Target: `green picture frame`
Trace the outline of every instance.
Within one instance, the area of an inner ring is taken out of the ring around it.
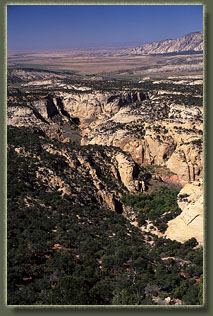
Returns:
[[[213,172],[211,162],[213,159],[213,152],[211,141],[211,136],[213,133],[213,123],[212,125],[213,115],[211,105],[213,101],[213,92],[211,88],[211,83],[213,79],[211,60],[213,52],[212,36],[212,29],[213,25],[212,18],[212,5],[211,0],[195,1],[133,1],[76,1],[54,1],[24,0],[20,1],[16,0],[11,1],[1,0],[0,7],[0,97],[0,163],[0,217],[1,228],[0,231],[1,236],[0,251],[1,266],[0,273],[0,310],[2,314],[8,316],[16,314],[37,315],[50,315],[58,313],[72,313],[82,315],[86,314],[96,315],[114,313],[123,315],[124,314],[144,313],[150,315],[163,315],[167,314],[188,315],[194,314],[201,315],[210,315],[213,311],[213,304],[211,298],[212,286],[213,282],[212,277],[212,248],[211,244],[212,236],[212,231],[211,227],[212,221],[212,216],[211,209],[213,205],[213,196],[211,193]],[[205,167],[205,237],[205,263],[204,306],[195,306],[191,307],[183,306],[140,306],[136,307],[84,306],[36,306],[32,307],[26,306],[14,307],[6,305],[6,254],[7,250],[6,229],[6,185],[7,165],[6,148],[7,142],[6,119],[6,104],[7,50],[7,22],[6,11],[9,4],[17,4],[21,5],[28,4],[51,4],[55,5],[60,4],[79,4],[83,5],[90,4],[136,5],[148,4],[179,5],[183,4],[194,5],[203,5],[204,9],[204,94],[205,116],[205,126],[204,141],[205,147],[204,155],[205,159],[204,163]]]

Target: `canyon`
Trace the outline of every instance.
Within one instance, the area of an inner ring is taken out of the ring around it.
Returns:
[[[145,44],[134,48],[120,49],[88,49],[54,52],[12,52],[8,54],[7,93],[7,198],[8,304],[13,305],[196,305],[203,305],[203,248],[205,244],[205,228],[204,135],[205,106],[203,100],[203,55],[202,32],[194,32],[177,39]]]
[[[45,72],[39,74],[38,80],[31,82],[32,74],[35,78],[38,74],[22,70],[22,80],[21,87],[26,90],[22,96],[22,105],[18,100],[18,95],[14,93],[8,98],[8,126],[27,127],[37,131],[41,135],[46,135],[52,139],[56,139],[64,143],[75,143],[81,146],[98,145],[111,149],[116,148],[122,151],[112,155],[111,160],[115,162],[109,169],[119,179],[129,193],[145,191],[145,187],[150,188],[143,180],[138,180],[135,170],[141,167],[154,166],[157,173],[150,176],[166,184],[170,183],[179,187],[184,187],[189,183],[200,182],[203,177],[203,117],[202,96],[194,79],[189,79],[186,91],[179,94],[179,90],[183,90],[184,86],[181,80],[170,79],[169,83],[149,81],[149,89],[143,89],[143,83],[140,84],[141,89],[135,88],[130,91],[127,87],[108,90],[102,90],[92,87],[89,81],[86,86],[81,84],[67,85],[68,93],[65,88],[61,89],[63,76],[59,75],[47,82]],[[110,209],[115,210],[115,200],[119,202],[120,197],[110,193],[108,189],[104,190],[96,171],[91,166],[89,162],[85,162],[78,159],[78,162],[72,162],[71,164],[83,165],[93,177],[93,182],[99,191],[98,195]],[[189,229],[190,233],[186,238],[199,236],[199,240],[202,245],[201,232],[193,228],[193,219]],[[31,89],[39,91],[43,90],[43,95],[39,96],[31,94]],[[184,103],[183,98],[190,102],[191,93],[194,89],[192,105]],[[63,183],[61,191],[69,192],[68,185]],[[180,232],[185,229],[180,222],[176,229]],[[196,219],[202,229],[202,217]],[[53,85],[56,92],[48,92]],[[54,179],[55,186],[58,186],[59,179]],[[189,201],[188,213],[192,202]],[[170,225],[168,236],[171,236]],[[24,82],[27,76],[28,83]],[[180,241],[184,240],[182,235]]]

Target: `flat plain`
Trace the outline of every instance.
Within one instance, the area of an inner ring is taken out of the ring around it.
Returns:
[[[53,51],[10,51],[8,54],[8,68],[14,67],[31,68],[56,71],[69,71],[84,75],[89,75],[98,74],[106,76],[123,76],[134,77],[155,76],[164,77],[178,73],[182,75],[194,74],[198,75],[198,74],[202,75],[203,63],[203,55],[199,53],[195,54],[169,54],[136,56],[125,53],[122,49],[102,48],[94,48],[92,49],[80,49]]]

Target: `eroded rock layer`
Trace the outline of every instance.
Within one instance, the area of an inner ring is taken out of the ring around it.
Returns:
[[[127,93],[125,92],[118,94],[94,92],[92,93],[73,94],[59,93],[59,96],[45,98],[38,101],[27,102],[23,107],[14,105],[8,108],[8,125],[19,126],[29,126],[43,130],[48,136],[57,138],[64,141],[78,141],[81,145],[94,144],[120,147],[124,152],[129,152],[135,161],[142,165],[147,165],[152,164],[165,166],[178,175],[180,180],[183,185],[191,181],[199,179],[202,175],[202,108],[198,106],[192,108],[182,105],[170,103],[166,103],[164,99],[156,96],[150,99],[151,93],[144,92]]]

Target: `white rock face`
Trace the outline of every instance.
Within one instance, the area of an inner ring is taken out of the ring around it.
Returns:
[[[203,153],[199,146],[196,146],[189,143],[190,144],[185,144],[178,146],[167,162],[167,166],[172,172],[177,173],[183,185],[184,185],[189,182],[199,179],[203,174]]]
[[[190,238],[195,237],[199,243],[199,244],[203,245],[203,186],[202,182],[196,180],[195,182],[187,184],[180,192],[178,196],[178,204],[182,211],[180,215],[174,219],[168,222],[168,228],[165,233],[168,238],[182,242],[184,242]]]
[[[118,169],[121,179],[121,180],[123,183],[127,188],[129,192],[135,192],[136,190],[135,182],[133,179],[134,168],[135,166],[134,162],[128,159],[124,153],[118,153],[115,158],[118,164]]]

